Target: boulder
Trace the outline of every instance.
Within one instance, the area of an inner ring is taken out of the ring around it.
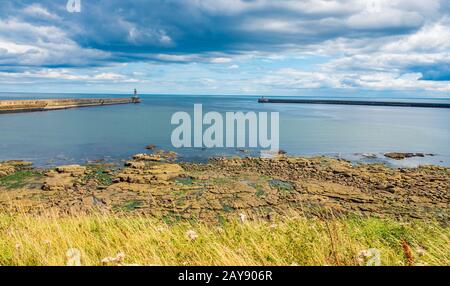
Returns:
[[[85,174],[87,170],[87,168],[83,166],[77,165],[68,165],[66,166],[61,166],[56,168],[56,171],[61,174],[69,174],[73,176],[80,176]]]
[[[2,163],[0,165],[0,178],[3,177],[13,174],[16,170],[13,166]]]
[[[146,168],[146,166],[145,162],[137,161],[129,161],[125,163],[125,167],[129,167],[127,168],[142,170]]]
[[[43,192],[44,191],[56,191],[54,192],[61,191],[65,191],[74,187],[73,179],[70,175],[64,174],[62,175],[47,177],[42,187]]]
[[[152,150],[156,149],[156,145],[151,144],[147,146],[144,148],[148,150]]]

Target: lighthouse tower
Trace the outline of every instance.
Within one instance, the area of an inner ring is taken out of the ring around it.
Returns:
[[[132,102],[135,103],[140,103],[140,99],[138,95],[137,89],[134,89],[134,94],[132,98]]]

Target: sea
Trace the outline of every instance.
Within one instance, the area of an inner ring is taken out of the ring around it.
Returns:
[[[428,164],[450,166],[450,109],[329,105],[277,104],[262,104],[257,102],[259,96],[177,95],[140,95],[142,103],[138,104],[114,105],[41,112],[9,114],[0,114],[0,161],[9,160],[23,160],[32,161],[36,166],[45,167],[58,165],[79,164],[96,161],[118,162],[127,160],[134,154],[147,152],[146,145],[155,144],[158,149],[177,152],[181,161],[206,162],[210,157],[227,156],[258,156],[267,151],[261,148],[175,148],[171,141],[172,132],[177,126],[171,124],[171,118],[175,112],[184,112],[193,113],[194,104],[202,104],[204,112],[215,111],[225,115],[226,112],[280,112],[280,148],[292,156],[329,156],[346,159],[356,163],[384,163],[393,167],[414,167]],[[75,98],[95,98],[126,97],[132,95],[104,94],[54,94],[0,93],[0,99]],[[429,154],[423,158],[411,158],[400,161],[390,160],[383,155],[388,152],[411,152]],[[382,99],[397,101],[450,102],[449,98],[393,98]],[[325,97],[329,99],[368,99],[354,97]],[[314,99],[323,99],[323,97],[306,97]]]

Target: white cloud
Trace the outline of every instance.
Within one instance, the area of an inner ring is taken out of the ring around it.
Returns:
[[[268,75],[254,81],[255,85],[262,84],[277,90],[293,90],[324,88],[347,89],[360,89],[358,88],[377,90],[420,90],[441,91],[446,92],[450,91],[450,82],[433,82],[420,80],[423,74],[417,73],[401,74],[394,72],[361,72],[357,73],[347,72],[332,73],[322,72],[312,72],[295,69],[281,69],[275,71]]]
[[[386,44],[382,49],[383,51],[388,52],[399,52],[403,53],[416,52],[443,52],[447,51],[450,47],[450,22],[446,19],[440,21],[436,23],[430,24],[424,27],[416,33],[402,38],[397,41],[391,42]]]
[[[32,4],[0,18],[0,70],[9,72],[0,73],[0,82],[27,82],[31,80],[99,83],[118,82],[127,83],[140,82],[140,78],[155,72],[150,69],[141,74],[132,72],[130,67],[114,65],[114,61],[143,62],[164,62],[158,69],[184,64],[183,72],[174,76],[170,72],[162,82],[169,86],[177,82],[179,88],[192,83],[209,89],[232,88],[249,91],[274,90],[293,90],[307,88],[417,89],[449,91],[449,82],[421,81],[427,71],[420,70],[425,66],[450,66],[450,14],[440,6],[445,5],[444,0],[370,0],[376,10],[365,0],[287,0],[281,1],[259,0],[189,0],[190,5],[181,6],[187,8],[185,22],[167,21],[152,14],[156,20],[131,17],[123,10],[114,14],[114,29],[109,30],[110,26],[88,29],[90,25],[65,26],[58,15],[51,13],[58,10],[51,5]],[[226,39],[227,43],[215,42],[210,45],[203,45],[210,35]],[[66,67],[83,68],[97,63],[105,68],[96,71],[71,69]],[[218,64],[201,74],[191,73],[197,66]],[[97,47],[106,51],[89,48]],[[227,73],[224,69],[234,70]],[[79,22],[66,21],[71,24]],[[134,51],[142,49],[140,53]]]
[[[274,1],[268,0],[255,0],[251,1],[243,0],[216,0],[212,1],[204,0],[190,0],[191,4],[195,5],[204,10],[222,14],[239,14],[245,12],[266,9],[282,9],[300,12],[311,15],[348,14],[362,8],[366,4],[359,0],[301,0],[303,1],[293,0]]]
[[[194,61],[199,58],[198,57],[197,55],[182,54],[178,55],[174,54],[156,54],[154,58],[162,61],[175,62],[190,62]]]
[[[357,30],[372,30],[370,29],[379,30],[389,28],[400,28],[404,29],[409,28],[418,28],[422,25],[424,21],[424,17],[420,14],[416,12],[407,12],[398,10],[390,9],[385,9],[384,11],[379,13],[363,12],[352,16],[347,19],[346,24],[349,28]]]
[[[165,30],[161,29],[154,29],[150,27],[139,27],[135,24],[121,18],[117,20],[118,27],[123,30],[126,35],[127,40],[132,43],[138,45],[144,44],[149,45],[149,44],[157,46],[169,47],[174,45],[173,39],[169,36]]]
[[[219,58],[214,58],[209,62],[216,64],[230,63],[232,60],[233,59],[222,57],[217,57]]]
[[[28,15],[36,16],[41,17],[48,19],[54,20],[58,20],[60,19],[59,16],[56,15],[51,13],[46,9],[40,5],[38,4],[33,4],[29,6],[28,6],[23,9],[23,12]]]
[[[250,19],[244,23],[242,28],[248,31],[255,31],[276,32],[290,33],[299,34],[301,31],[301,27],[302,21],[297,21],[277,19],[253,18],[255,19]]]
[[[75,65],[92,64],[92,60],[100,60],[107,57],[107,53],[98,50],[82,48],[75,42],[68,37],[64,31],[57,27],[51,26],[34,25],[12,18],[5,20],[0,20],[0,48],[7,52],[0,55],[0,63],[5,66],[9,65],[14,66],[37,66],[37,67],[54,65],[58,66],[65,65]]]
[[[0,72],[0,83],[6,79],[8,81],[15,80],[14,83],[25,83],[30,82],[30,79],[35,80],[37,79],[43,81],[43,82],[55,80],[60,81],[72,81],[102,83],[127,83],[144,82],[136,78],[126,76],[126,75],[110,72],[92,72],[88,72],[81,74],[69,69],[39,69],[41,70],[18,72],[12,73]]]

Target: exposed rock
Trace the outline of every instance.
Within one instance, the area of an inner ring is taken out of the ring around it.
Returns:
[[[115,191],[119,193],[125,192],[140,193],[146,193],[151,191],[152,189],[150,185],[148,184],[134,183],[122,182],[119,180],[120,181],[108,187],[107,190],[109,193],[113,193]]]
[[[42,187],[42,190],[47,191],[57,192],[64,191],[71,189],[74,187],[74,183],[73,178],[70,174],[59,174],[55,176],[50,176],[46,178]]]
[[[61,166],[56,168],[56,171],[61,174],[69,174],[73,176],[80,176],[86,174],[87,168],[83,166],[77,165],[69,165],[65,166]]]
[[[177,158],[178,156],[179,155],[175,152],[171,151],[166,152],[166,151],[161,150],[157,152],[154,154],[158,155],[167,160],[173,160]]]
[[[134,155],[133,158],[135,160],[147,161],[154,162],[159,162],[163,160],[163,159],[160,155],[154,154],[136,154],[138,155]]]
[[[144,170],[131,167],[124,169],[121,173],[117,175],[119,182],[123,182],[143,184],[147,184],[167,181],[180,175],[183,170],[180,165],[174,164],[167,164],[163,163],[151,166],[150,166]],[[140,162],[133,162],[132,165],[133,165]]]
[[[403,160],[407,158],[421,157],[425,157],[425,154],[421,153],[403,153],[394,152],[390,153],[385,153],[384,156],[391,159],[398,160]]]
[[[17,168],[21,168],[30,167],[34,164],[31,162],[19,160],[9,160],[11,161],[7,161],[3,162],[3,164],[12,166]]]
[[[13,174],[17,171],[24,168],[30,167],[34,164],[33,163],[25,161],[16,160],[12,160],[10,161],[0,162],[0,177],[3,177],[8,176]]]
[[[407,219],[413,218],[438,220],[447,224],[450,219],[450,168],[431,166],[416,168],[393,169],[381,164],[366,164],[353,165],[347,161],[324,157],[312,158],[278,157],[273,159],[251,158],[218,158],[211,160],[208,164],[186,163],[175,164],[163,159],[155,161],[153,155],[142,154],[125,163],[125,168],[117,172],[109,173],[114,183],[101,188],[99,180],[95,179],[98,170],[61,167],[46,173],[45,177],[41,178],[45,194],[40,190],[8,190],[7,195],[0,191],[0,206],[4,206],[5,202],[17,197],[13,204],[28,206],[31,213],[40,210],[56,210],[64,214],[75,214],[79,212],[88,212],[99,208],[103,211],[122,212],[150,215],[169,220],[192,219],[207,221],[219,221],[224,218],[237,219],[241,213],[247,215],[248,220],[263,218],[270,219],[294,211],[298,211],[307,216],[337,216],[346,214]],[[78,174],[84,171],[85,176],[73,175]]]
[[[8,176],[14,173],[15,173],[16,169],[12,166],[7,164],[1,163],[0,166],[0,178],[3,177]]]
[[[156,149],[156,145],[151,144],[147,146],[144,148],[148,150],[152,150]]]
[[[125,166],[133,169],[145,169],[146,165],[145,162],[135,161],[129,161],[125,163]]]
[[[54,171],[52,170],[48,171],[45,175],[45,179],[43,183],[42,190],[47,191],[52,191],[56,192],[65,191],[73,189],[76,185],[78,180],[87,174],[87,167],[82,166],[78,165],[69,165],[57,167]]]
[[[154,154],[138,154],[133,156],[133,159],[136,160],[142,161],[159,162],[167,160],[171,160],[176,159],[178,155],[176,152],[171,152],[159,151]]]

